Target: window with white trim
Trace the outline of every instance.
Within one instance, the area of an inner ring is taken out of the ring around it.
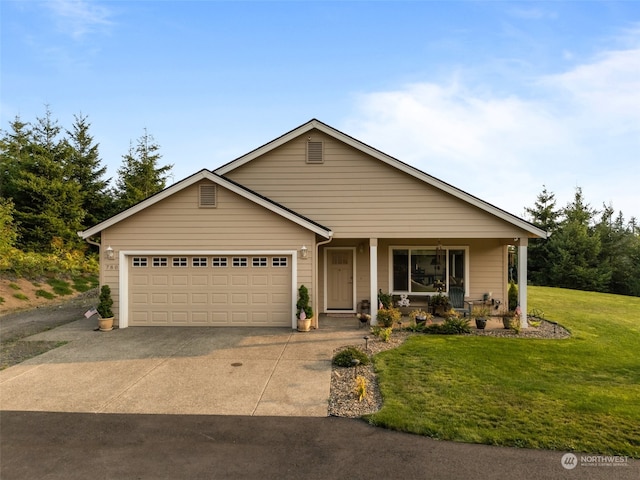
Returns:
[[[454,287],[465,289],[465,283],[467,255],[466,249],[455,248],[415,247],[405,247],[401,248],[392,248],[391,257],[391,289],[393,293],[427,294],[437,292],[440,284],[445,292]]]
[[[152,260],[152,266],[155,267],[167,267],[168,265],[168,258],[166,257],[153,257]]]
[[[252,266],[255,267],[266,267],[268,266],[267,259],[266,257],[253,257],[252,260]]]
[[[195,267],[206,267],[208,263],[207,261],[207,257],[193,257],[192,260],[192,266]]]
[[[172,266],[175,267],[186,267],[188,266],[187,257],[173,257],[172,260]]]
[[[233,257],[232,262],[232,266],[235,267],[247,267],[248,265],[248,258],[246,257]]]
[[[147,267],[148,265],[148,258],[146,257],[132,257],[132,266],[135,267]]]
[[[288,265],[288,261],[287,257],[273,257],[272,260],[272,266],[275,267],[287,267]]]
[[[212,260],[212,267],[227,267],[228,265],[228,261],[227,257],[213,257]]]

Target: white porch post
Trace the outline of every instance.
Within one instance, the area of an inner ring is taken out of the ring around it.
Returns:
[[[527,315],[528,310],[527,301],[527,254],[528,238],[524,237],[519,239],[518,254],[518,298],[521,311],[520,318],[520,322],[521,328],[528,328]]]
[[[377,248],[378,243],[377,238],[370,238],[370,289],[371,321],[371,325],[377,325],[378,297],[378,288],[377,277],[378,273],[377,264],[378,263]]]

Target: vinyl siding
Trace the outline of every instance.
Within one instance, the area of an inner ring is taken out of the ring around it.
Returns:
[[[302,245],[309,246],[308,257],[304,259],[298,258],[297,281],[309,286],[310,294],[314,296],[312,265],[316,238],[314,233],[218,185],[216,208],[198,208],[199,182],[102,231],[102,245],[110,245],[116,252],[128,250],[164,251],[269,250],[299,250]],[[114,261],[101,260],[101,273],[103,282],[111,286],[114,300],[114,311],[119,311],[119,269],[128,267],[118,264],[118,255]]]
[[[361,237],[387,238],[428,237],[490,238],[524,236],[519,229],[496,217],[336,140],[318,131],[312,131],[277,148],[226,174],[230,178],[332,229],[336,238]],[[308,139],[324,142],[324,164],[306,164],[306,143]]]

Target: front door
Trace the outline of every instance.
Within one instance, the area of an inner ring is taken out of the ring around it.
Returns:
[[[353,310],[353,250],[349,249],[327,249],[327,309],[334,310]]]

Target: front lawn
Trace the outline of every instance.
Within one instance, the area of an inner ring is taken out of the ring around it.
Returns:
[[[559,322],[571,331],[573,337],[562,340],[545,340],[472,336],[440,336],[428,335],[411,337],[402,347],[382,353],[374,358],[385,406],[381,411],[366,418],[373,424],[445,440],[545,449],[640,457],[640,298],[543,287],[529,287],[529,307],[543,310],[545,318]]]

